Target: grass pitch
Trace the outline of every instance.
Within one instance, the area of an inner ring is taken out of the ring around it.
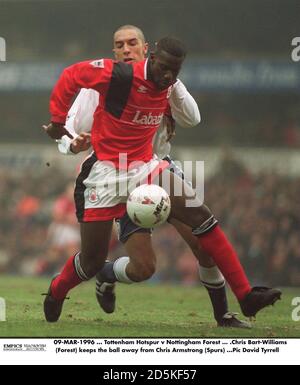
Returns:
[[[0,337],[151,337],[229,337],[264,337],[268,338],[285,337],[300,337],[300,322],[292,321],[292,312],[294,308],[291,304],[293,297],[300,297],[300,290],[287,288],[283,289],[283,298],[273,307],[268,308],[259,312],[251,330],[227,329],[217,327],[212,315],[212,310],[207,292],[203,287],[157,286],[137,284],[131,285],[118,284],[117,291],[117,308],[115,313],[109,315],[100,310],[96,301],[94,281],[81,285],[70,292],[70,300],[65,301],[62,316],[57,323],[52,324],[45,321],[42,307],[44,298],[40,294],[48,290],[50,279],[13,277],[0,275],[0,296],[6,300],[6,322],[0,322]],[[239,306],[233,296],[229,294],[230,310],[240,312]]]

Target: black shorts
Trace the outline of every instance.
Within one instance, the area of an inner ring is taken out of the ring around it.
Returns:
[[[153,230],[148,228],[142,228],[133,223],[130,218],[126,212],[124,216],[118,220],[116,220],[117,227],[118,231],[118,237],[120,242],[125,243],[126,243],[129,237],[134,233],[147,233],[151,234]]]
[[[153,230],[153,229],[142,228],[133,223],[129,217],[127,213],[123,216],[123,217],[116,221],[118,228],[118,235],[119,239],[122,243],[126,243],[131,234],[138,232],[141,233],[147,233],[152,234]],[[177,175],[181,178],[184,179],[184,175],[183,171],[175,164],[175,162],[168,156],[163,159],[168,161],[170,165],[169,165],[168,169],[176,175]]]

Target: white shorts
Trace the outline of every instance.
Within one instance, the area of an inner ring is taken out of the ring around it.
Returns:
[[[170,165],[167,161],[163,161],[155,157],[146,163],[140,162],[131,166],[129,170],[122,170],[118,169],[110,162],[98,160],[93,152],[83,163],[81,167],[81,171],[76,181],[75,193],[74,193],[76,208],[76,214],[79,222],[105,221],[120,218],[126,213],[126,203],[129,193],[137,186],[144,183],[152,183],[155,178],[165,169]]]

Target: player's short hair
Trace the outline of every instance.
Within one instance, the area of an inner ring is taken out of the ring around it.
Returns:
[[[176,38],[168,36],[161,39],[157,42],[156,47],[156,53],[158,53],[162,51],[164,51],[174,56],[182,58],[186,57],[187,51],[186,47],[183,42]]]
[[[145,37],[143,31],[138,27],[133,25],[127,24],[129,25],[124,25],[119,27],[114,33],[114,35],[119,31],[129,29],[134,30],[136,31],[138,36],[142,41],[144,43],[146,42]]]

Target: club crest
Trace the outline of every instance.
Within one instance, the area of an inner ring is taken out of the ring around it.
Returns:
[[[99,201],[99,199],[96,188],[94,187],[93,187],[89,189],[88,195],[88,199],[91,203],[95,203]]]

